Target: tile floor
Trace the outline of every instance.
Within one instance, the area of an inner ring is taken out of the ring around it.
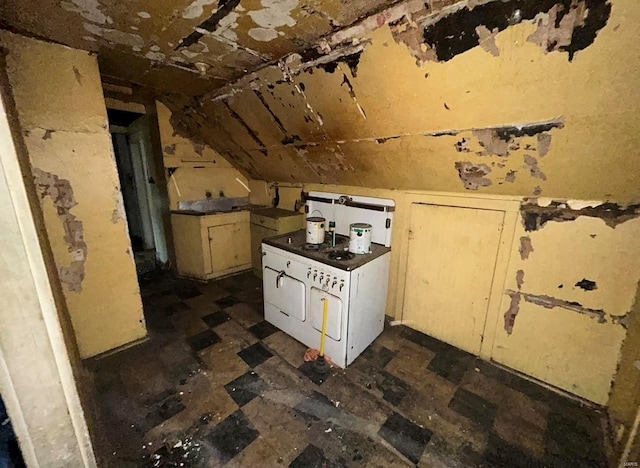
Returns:
[[[305,347],[263,320],[261,282],[249,272],[206,284],[174,279],[167,275],[143,279],[141,283],[150,341],[90,364],[98,394],[97,426],[101,429],[95,443],[102,466],[122,466],[338,467],[353,466],[374,467],[413,466],[482,467],[597,467],[606,466],[603,444],[602,414],[427,336],[404,327],[389,327],[346,371],[337,369],[321,379],[303,361]]]

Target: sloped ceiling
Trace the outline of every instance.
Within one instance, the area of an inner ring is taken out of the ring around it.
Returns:
[[[630,83],[640,82],[640,68],[627,66],[640,57],[635,23],[640,20],[640,4],[634,0],[470,0],[451,4],[410,0],[393,5],[355,24],[322,37],[318,47],[300,55],[294,54],[196,100],[172,95],[163,100],[172,111],[175,131],[206,141],[250,177],[285,182],[310,182],[381,188],[605,200],[628,200],[638,198],[637,184],[632,180],[640,169],[640,159],[628,157],[636,153],[637,109],[640,105],[640,93],[630,92]]]
[[[389,0],[128,0],[3,0],[0,4],[0,26],[21,33],[50,40],[76,48],[98,52],[102,74],[168,91],[177,91],[192,95],[202,94],[295,51],[304,50],[324,35],[346,26],[394,1]]]

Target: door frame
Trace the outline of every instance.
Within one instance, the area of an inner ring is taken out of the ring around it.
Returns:
[[[396,310],[400,311],[402,324],[405,308],[406,280],[408,266],[411,222],[411,208],[413,204],[422,204],[499,211],[504,212],[504,223],[500,237],[498,251],[491,286],[487,309],[487,313],[479,355],[481,359],[490,360],[496,333],[496,328],[501,314],[500,307],[505,287],[510,259],[513,249],[515,232],[519,216],[521,198],[509,197],[494,197],[482,196],[442,194],[409,193],[405,200],[407,209],[405,218],[401,231],[399,276],[398,289],[401,293],[397,295]]]

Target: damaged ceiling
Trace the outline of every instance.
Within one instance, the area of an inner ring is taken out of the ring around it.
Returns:
[[[127,1],[110,0],[4,0],[0,6],[0,27],[85,50],[98,52],[101,68],[104,75],[166,91],[176,91],[196,95],[209,91],[295,51],[305,50],[322,36],[351,24],[360,18],[391,4],[393,0],[186,0]]]
[[[155,2],[103,0],[4,1],[0,13],[7,28],[98,53],[102,75],[162,91],[158,96],[172,112],[173,131],[199,144],[209,144],[249,178],[289,182],[313,182],[397,189],[413,189],[610,200],[631,200],[639,197],[633,176],[640,168],[625,156],[637,151],[630,127],[640,103],[637,93],[621,93],[619,83],[633,83],[640,78],[634,68],[626,66],[640,56],[640,49],[634,45],[634,19],[640,19],[640,9],[633,0],[356,0],[160,0]],[[599,178],[606,169],[609,178]]]

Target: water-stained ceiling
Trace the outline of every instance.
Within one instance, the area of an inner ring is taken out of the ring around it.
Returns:
[[[193,95],[205,93],[292,52],[305,49],[325,35],[395,2],[390,0],[187,0],[123,1],[119,0],[4,0],[0,6],[0,27],[98,53],[103,74],[163,90],[181,92]]]

